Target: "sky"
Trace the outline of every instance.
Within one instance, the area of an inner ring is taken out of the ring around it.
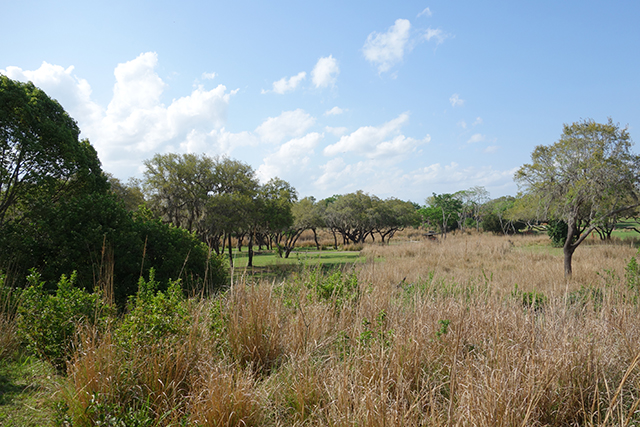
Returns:
[[[96,149],[104,170],[123,180],[143,177],[144,162],[158,153],[193,153],[229,157],[251,165],[262,183],[276,176],[296,187],[300,197],[313,196],[317,199],[361,190],[382,198],[394,197],[423,204],[428,196],[484,186],[493,198],[518,194],[513,172],[528,161],[535,146],[552,144],[560,138],[563,125],[586,119],[604,122],[609,118],[627,128],[634,142],[640,140],[640,1],[478,1],[448,0],[426,1],[182,1],[38,1],[3,1],[0,31],[0,73],[16,80],[32,82],[61,103]]]

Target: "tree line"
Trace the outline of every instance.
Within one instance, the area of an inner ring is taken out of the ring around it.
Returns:
[[[20,83],[0,75],[0,270],[12,272],[14,277],[26,277],[29,268],[36,268],[44,279],[54,284],[61,275],[76,270],[78,283],[87,288],[105,281],[118,283],[117,300],[122,301],[135,290],[137,279],[153,268],[159,281],[180,278],[198,288],[217,288],[225,283],[225,261],[233,265],[232,241],[241,247],[245,241],[251,267],[254,246],[275,249],[280,256],[288,257],[304,231],[311,230],[319,250],[317,231],[324,228],[333,234],[334,246],[363,243],[368,239],[386,244],[400,229],[421,226],[445,237],[449,232],[467,228],[508,234],[550,223],[564,251],[565,274],[571,274],[571,258],[576,249],[592,231],[607,239],[621,217],[637,216],[639,204],[640,157],[631,152],[632,143],[628,131],[610,120],[603,125],[588,119],[565,126],[558,143],[535,147],[530,164],[523,165],[514,176],[522,191],[516,197],[506,196],[491,200],[485,187],[477,186],[456,193],[432,194],[423,205],[393,198],[384,199],[359,191],[318,200],[312,197],[299,198],[295,187],[278,177],[261,184],[251,166],[234,159],[193,154],[158,154],[146,161],[143,179],[130,179],[126,184],[103,171],[95,150],[87,140],[81,140],[77,124],[56,101],[30,83]]]

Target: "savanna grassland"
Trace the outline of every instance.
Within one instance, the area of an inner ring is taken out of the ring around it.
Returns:
[[[633,244],[619,240],[605,244],[590,239],[575,252],[573,278],[564,279],[561,252],[550,247],[548,236],[500,236],[460,233],[435,241],[408,239],[388,246],[366,245],[359,251],[363,261],[332,270],[320,269],[316,263],[300,261],[283,277],[255,278],[248,274],[240,276],[228,290],[213,297],[185,299],[174,285],[164,293],[154,292],[152,277],[141,281],[141,291],[131,300],[128,314],[117,314],[104,307],[93,322],[78,322],[55,381],[47,400],[52,424],[82,426],[192,425],[223,426],[628,426],[640,424],[640,279]],[[1,349],[5,367],[20,354],[19,318],[2,316]],[[0,398],[0,423],[12,426],[6,403]]]

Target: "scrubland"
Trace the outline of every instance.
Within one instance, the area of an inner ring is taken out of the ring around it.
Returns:
[[[361,251],[367,262],[331,272],[304,265],[284,279],[257,280],[248,275],[214,298],[150,300],[123,318],[111,315],[104,322],[78,326],[58,390],[53,394],[57,423],[70,425],[345,426],[628,426],[640,424],[640,294],[638,272],[630,261],[636,256],[636,248],[621,241],[605,244],[589,240],[574,253],[573,278],[564,279],[561,252],[548,246],[548,237],[510,237],[459,233],[437,241],[424,241],[415,236],[388,246],[366,244]],[[11,322],[4,319],[2,339],[9,341],[17,335]]]

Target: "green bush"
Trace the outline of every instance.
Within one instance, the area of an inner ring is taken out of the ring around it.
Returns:
[[[481,223],[482,229],[486,232],[490,232],[498,234],[503,232],[502,225],[500,219],[498,215],[494,213],[490,213],[485,215]]]
[[[310,285],[314,287],[317,297],[322,300],[330,301],[334,301],[336,307],[340,307],[345,302],[357,299],[359,290],[357,275],[354,273],[346,274],[339,270],[328,276],[325,276],[319,271],[314,272],[311,276]]]
[[[547,229],[547,233],[551,239],[553,247],[563,247],[565,243],[568,233],[568,225],[564,221],[560,220],[553,220],[548,222]]]
[[[63,274],[58,282],[55,294],[48,293],[43,287],[44,283],[38,273],[32,271],[27,280],[31,285],[23,291],[18,311],[18,333],[28,349],[40,357],[48,360],[59,369],[63,368],[72,346],[78,326],[84,324],[98,324],[107,313],[98,293],[89,293],[73,286],[77,276],[75,272],[68,278]]]
[[[138,290],[135,296],[129,298],[129,311],[126,315],[118,330],[118,336],[121,343],[126,346],[142,344],[154,343],[160,340],[183,336],[187,333],[190,321],[187,303],[182,290],[180,280],[170,281],[167,290],[163,292],[158,290],[159,283],[155,279],[155,270],[151,268],[148,282],[141,277],[138,282]]]

